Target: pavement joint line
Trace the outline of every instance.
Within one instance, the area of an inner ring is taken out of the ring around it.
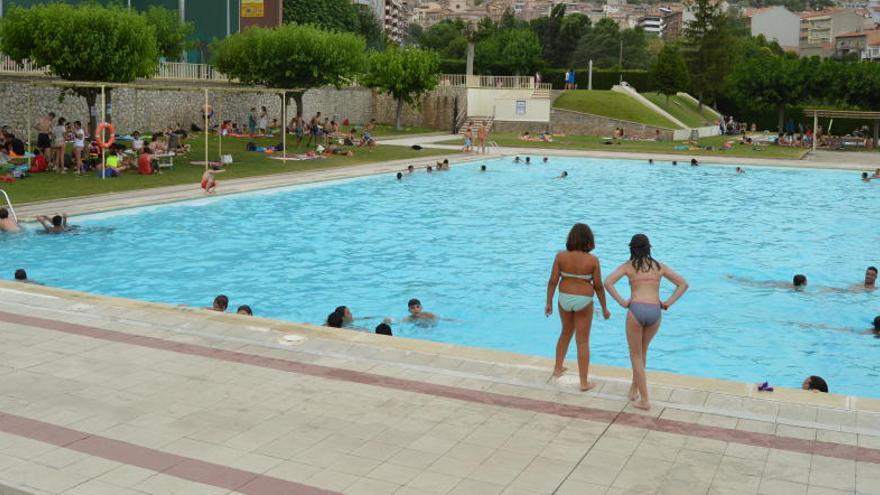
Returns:
[[[627,401],[626,395],[597,392],[582,393],[574,387],[554,386],[542,383],[503,378],[479,373],[437,368],[423,365],[388,361],[367,357],[358,357],[358,361],[426,373],[431,373],[460,378],[477,380],[492,383],[560,393],[572,396],[587,396],[623,402],[625,407]],[[789,419],[751,413],[744,411],[736,413],[723,409],[658,400],[654,400],[652,404],[667,409],[716,415],[730,418],[757,421],[780,425],[799,427],[827,431],[859,434],[880,437],[880,430]],[[271,342],[263,342],[246,338],[198,331],[176,327],[172,330],[177,334],[264,347],[277,350],[294,350],[292,346]],[[135,326],[140,328],[149,329],[156,326],[148,322],[110,316],[101,317],[82,312],[76,312],[54,309],[48,310],[65,315],[74,314],[102,322],[107,321]],[[352,359],[348,354],[296,346],[296,352],[335,359]],[[506,367],[538,371],[544,368],[526,364],[505,364]],[[629,383],[624,379],[593,374],[597,379],[617,383]],[[375,348],[369,344],[353,342],[348,345],[364,348]],[[475,363],[490,363],[492,362],[466,358],[456,358],[465,361]],[[273,332],[272,327],[260,327],[260,332]],[[831,411],[842,411],[844,410],[827,408]],[[258,327],[250,327],[255,331]]]
[[[238,492],[247,495],[262,495],[282,493],[294,493],[306,495],[335,495],[339,493],[258,473],[138,445],[132,443],[69,428],[27,417],[0,412],[0,431],[84,454],[149,470],[161,474]]]
[[[109,330],[36,317],[0,312],[0,320],[84,337],[166,351],[190,356],[205,357],[217,360],[315,377],[414,393],[504,408],[597,422],[606,422],[648,430],[709,439],[834,458],[880,464],[880,449],[876,449],[822,441],[801,439],[698,424],[620,411],[616,412],[517,396],[385,376],[376,374],[232,351],[153,337],[133,335],[121,331]]]

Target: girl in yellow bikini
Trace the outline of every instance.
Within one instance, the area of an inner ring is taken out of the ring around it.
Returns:
[[[582,391],[591,390],[595,385],[588,380],[589,360],[589,337],[594,311],[593,300],[594,294],[599,298],[605,320],[611,317],[607,307],[598,257],[589,253],[595,248],[594,238],[590,227],[585,224],[578,223],[573,226],[568,235],[565,251],[559,252],[554,260],[548,285],[545,312],[545,316],[552,314],[552,303],[555,290],[559,287],[558,303],[562,329],[556,347],[556,359],[553,377],[559,377],[565,372],[564,361],[572,335],[575,335],[580,386]]]

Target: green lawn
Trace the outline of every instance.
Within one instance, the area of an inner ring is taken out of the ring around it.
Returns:
[[[575,91],[565,91],[554,103],[555,108],[599,115],[621,120],[640,123],[668,129],[677,129],[678,126],[628,95],[611,91],[589,90],[577,90]]]
[[[594,136],[574,136],[556,137],[552,143],[521,141],[515,133],[494,133],[489,137],[501,146],[550,150],[558,149],[575,150],[595,150],[604,151],[675,154],[690,156],[731,156],[735,157],[800,159],[808,150],[804,148],[791,148],[775,146],[763,146],[764,151],[753,150],[751,146],[737,144],[739,140],[734,140],[733,148],[729,150],[722,150],[718,149],[731,137],[718,136],[706,138],[699,140],[701,146],[713,146],[712,150],[703,149],[691,150],[676,150],[672,148],[677,145],[686,145],[686,142],[620,141],[620,144],[603,144],[604,139]],[[443,144],[461,144],[461,139],[443,141]]]
[[[101,179],[94,174],[78,176],[69,172],[65,174],[50,173],[36,174],[11,184],[1,184],[0,188],[7,191],[15,205],[64,198],[183,184],[192,184],[196,190],[204,167],[190,164],[190,160],[204,160],[204,136],[196,135],[187,141],[192,147],[192,151],[185,157],[176,157],[174,170],[164,169],[162,175],[152,176],[143,176],[131,171],[125,172],[121,177]],[[451,154],[446,151],[429,149],[416,151],[406,147],[378,144],[371,152],[366,148],[355,150],[355,157],[336,156],[319,160],[297,161],[270,160],[269,155],[245,150],[247,143],[253,141],[259,146],[270,146],[281,142],[280,138],[256,139],[225,138],[222,149],[224,154],[232,154],[235,164],[226,167],[228,171],[218,176],[219,188],[222,192],[223,181],[227,179],[276,174],[411,158],[417,158]],[[212,134],[209,149],[212,161],[217,159],[217,136]],[[308,152],[306,147],[295,149],[293,140],[288,138],[288,154]]]
[[[666,96],[658,93],[643,93],[641,94],[670,114],[690,127],[699,127],[713,125],[717,119],[715,115],[707,110],[705,106],[702,115],[698,110],[697,106],[688,100],[675,96],[670,96],[668,105]]]

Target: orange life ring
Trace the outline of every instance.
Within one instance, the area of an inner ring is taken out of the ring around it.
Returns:
[[[110,147],[114,143],[115,139],[115,130],[111,123],[105,122],[101,122],[96,128],[96,140],[99,146],[106,149]],[[105,141],[103,137],[103,131],[108,129],[109,133],[109,138]]]

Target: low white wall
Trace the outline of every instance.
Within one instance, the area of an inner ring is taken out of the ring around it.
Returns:
[[[702,138],[721,135],[719,126],[705,126],[707,127],[702,127],[690,129],[683,129],[675,130],[673,134],[673,139],[678,141],[681,140],[686,140],[690,138],[692,130],[698,133],[698,138]]]
[[[699,105],[699,100],[687,93],[683,92],[678,92],[676,96],[690,101],[694,104]],[[714,115],[718,120],[723,116],[710,106],[704,104],[703,107],[709,112]]]
[[[677,126],[681,128],[688,128],[688,126],[639,93],[630,86],[614,85],[612,91],[623,93],[635,99],[640,103],[651,109],[655,112],[663,116],[672,122]]]
[[[496,120],[518,122],[550,122],[551,98],[536,98],[532,97],[533,89],[499,89],[467,88],[467,111],[468,117],[492,117]]]

